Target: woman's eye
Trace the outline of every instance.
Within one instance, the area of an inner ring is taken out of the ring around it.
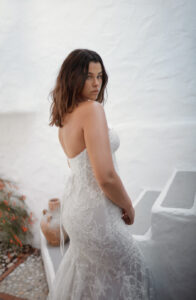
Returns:
[[[91,75],[89,75],[88,74],[87,79],[93,78]],[[102,78],[103,76],[102,75],[98,75],[97,78]]]

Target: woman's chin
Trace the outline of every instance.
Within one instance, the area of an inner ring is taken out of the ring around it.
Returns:
[[[89,100],[93,100],[96,101],[97,97],[97,95],[93,96],[91,95],[89,98]]]

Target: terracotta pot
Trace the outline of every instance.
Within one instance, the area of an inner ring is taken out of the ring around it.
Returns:
[[[57,198],[53,198],[49,200],[48,205],[50,211],[54,211],[60,209],[60,200]]]
[[[44,235],[48,243],[53,246],[59,246],[60,244],[60,202],[58,198],[54,198],[49,200],[48,204],[49,210],[44,209],[43,212],[43,216],[40,223],[41,228]],[[64,229],[63,227],[63,229],[64,239],[66,243],[69,239],[68,235]]]

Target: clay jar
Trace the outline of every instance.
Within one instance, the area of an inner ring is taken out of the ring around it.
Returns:
[[[59,246],[60,244],[60,200],[57,198],[53,198],[48,201],[48,206],[49,210],[44,209],[43,212],[43,216],[40,223],[41,228],[44,235],[48,243],[53,246]],[[63,227],[63,231],[65,243],[69,238],[68,235],[64,229]]]

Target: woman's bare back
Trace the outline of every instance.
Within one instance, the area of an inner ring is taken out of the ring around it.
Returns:
[[[84,138],[83,125],[84,112],[85,106],[90,104],[91,100],[87,100],[89,101],[80,102],[78,106],[74,108],[74,110],[66,115],[63,121],[63,127],[59,127],[59,131],[58,134],[59,140],[65,153],[68,158],[72,158],[76,156],[86,148],[85,142]]]

